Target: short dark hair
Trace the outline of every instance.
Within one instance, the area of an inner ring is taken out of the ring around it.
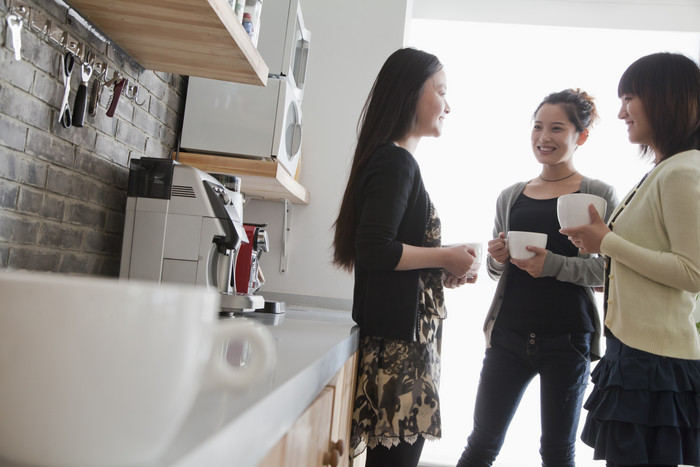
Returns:
[[[700,69],[694,61],[682,54],[663,52],[645,56],[632,63],[623,74],[618,84],[618,97],[629,94],[639,97],[643,104],[644,110],[652,128],[652,140],[656,151],[661,152],[657,156],[664,159],[689,149],[700,149]],[[642,154],[649,154],[652,149],[642,144]]]

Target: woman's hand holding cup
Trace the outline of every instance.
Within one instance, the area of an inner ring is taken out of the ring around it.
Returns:
[[[476,274],[472,277],[465,275],[461,277],[458,277],[451,273],[444,271],[443,278],[444,286],[448,288],[456,288],[461,286],[467,283],[474,283],[476,280]]]
[[[490,256],[496,261],[502,264],[506,263],[510,257],[509,251],[506,242],[506,236],[504,232],[500,232],[499,236],[489,241],[487,250]]]
[[[445,246],[448,251],[447,265],[443,268],[458,278],[461,278],[466,276],[476,259],[476,254],[475,249],[464,244],[455,244],[457,245]]]
[[[601,218],[593,204],[588,206],[591,219],[591,224],[559,230],[563,235],[567,235],[569,239],[574,245],[578,247],[580,252],[586,254],[600,253],[601,245],[603,237],[611,231]]]

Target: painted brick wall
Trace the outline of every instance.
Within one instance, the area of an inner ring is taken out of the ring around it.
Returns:
[[[8,12],[7,3],[1,4],[3,42],[0,52],[0,268],[22,269],[109,276],[118,276],[125,207],[129,159],[144,157],[167,157],[176,144],[182,123],[187,77],[144,70],[120,49],[77,19],[61,0],[22,0],[22,4],[50,19],[53,24],[85,44],[96,56],[96,61],[108,63],[108,79],[115,69],[139,87],[138,104],[122,95],[113,118],[107,117],[105,112],[113,89],[104,87],[96,116],[86,115],[84,127],[64,128],[57,120],[64,89],[59,63],[65,50],[46,35],[25,24],[22,30],[22,61],[15,61],[11,34],[5,18]],[[76,60],[71,81],[71,110],[79,82],[80,68]]]

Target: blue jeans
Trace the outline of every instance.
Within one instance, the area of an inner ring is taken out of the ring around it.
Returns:
[[[486,350],[476,399],[473,430],[457,467],[480,467],[491,466],[500,451],[509,425],[528,385],[536,375],[540,375],[541,441],[540,452],[543,467],[574,467],[576,435],[583,399],[590,372],[590,353],[591,333],[540,335],[533,333],[521,333],[500,329],[493,330],[490,348]]]

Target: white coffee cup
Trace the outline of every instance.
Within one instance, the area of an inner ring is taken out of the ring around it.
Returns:
[[[509,231],[506,240],[506,245],[509,251],[511,258],[516,259],[529,259],[535,256],[535,253],[527,250],[526,247],[531,246],[542,248],[546,248],[547,238],[547,234],[534,232],[518,231]]]
[[[473,248],[475,252],[475,259],[467,273],[467,277],[471,278],[475,276],[478,272],[483,258],[483,244],[479,242],[468,242],[466,243],[461,243],[443,244],[442,247],[451,247],[459,245],[464,245],[468,247]]]
[[[474,249],[475,253],[475,259],[472,265],[467,273],[467,277],[472,278],[476,276],[480,268],[483,258],[483,244],[479,242],[469,242],[464,244],[469,247]]]
[[[563,228],[577,227],[583,225],[591,224],[591,217],[588,209],[590,204],[594,205],[601,219],[605,219],[607,203],[605,199],[595,195],[583,193],[573,193],[560,196],[557,202],[557,214],[560,225]]]
[[[219,294],[215,291],[200,287],[49,274],[4,271],[0,276],[0,458],[23,464],[39,466],[69,465],[73,467],[120,466],[146,463],[158,458],[178,432],[202,387],[246,388],[270,370],[276,357],[274,340],[268,331],[251,323],[221,322],[218,318]],[[226,363],[224,356],[228,341],[237,339],[251,343],[253,356],[244,368],[234,368]]]

